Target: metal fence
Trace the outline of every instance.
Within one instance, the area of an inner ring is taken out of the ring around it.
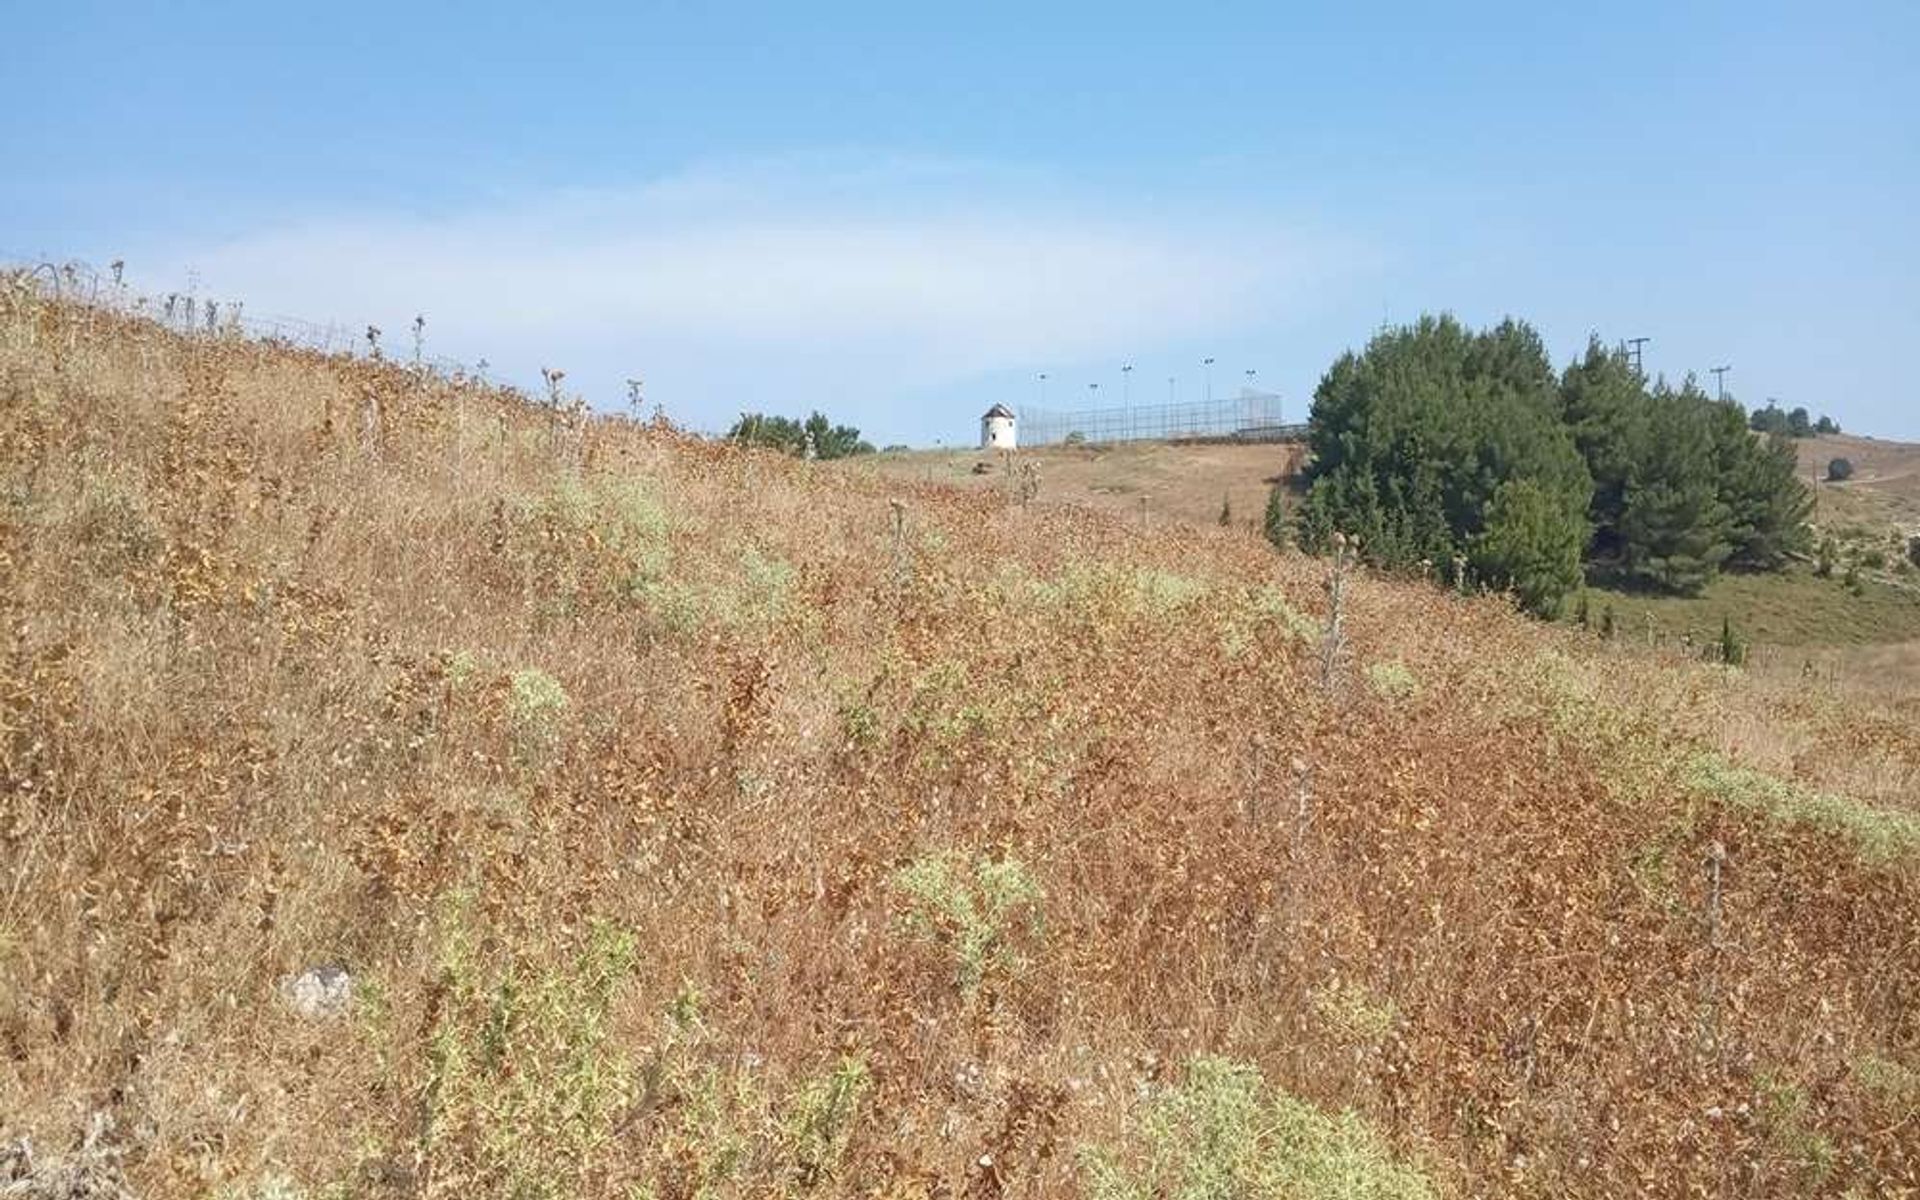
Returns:
[[[1243,389],[1238,396],[1205,401],[1063,411],[1023,405],[1016,410],[1018,443],[1029,446],[1075,442],[1101,443],[1143,440],[1169,441],[1214,440],[1267,442],[1295,440],[1303,434],[1304,426],[1284,422],[1282,398],[1274,393]]]
[[[244,337],[327,353],[371,355],[377,344],[388,358],[424,367],[443,374],[485,378],[486,361],[473,365],[424,353],[424,319],[420,328],[375,333],[374,327],[315,322],[294,317],[248,313],[243,302],[199,295],[195,290],[157,294],[138,293],[126,280],[118,262],[103,270],[79,260],[57,262],[0,254],[0,270],[27,278],[33,286],[53,297],[151,321],[182,335]]]

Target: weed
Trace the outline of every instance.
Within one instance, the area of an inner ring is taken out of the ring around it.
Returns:
[[[1853,1062],[1853,1078],[1864,1088],[1892,1110],[1913,1112],[1920,1111],[1920,1072],[1893,1059],[1874,1054],[1865,1054]]]
[[[1362,1044],[1381,1043],[1392,1031],[1398,1019],[1398,1010],[1391,1000],[1377,997],[1367,988],[1355,982],[1335,981],[1311,993],[1310,1000],[1317,1015],[1346,1042]]]
[[[1259,631],[1265,628],[1279,628],[1289,638],[1309,643],[1321,637],[1320,624],[1295,608],[1281,589],[1271,583],[1241,591],[1225,619],[1221,643],[1223,652],[1230,658],[1241,658],[1254,644]]]
[[[1038,932],[1043,892],[1024,865],[1013,859],[971,859],[950,852],[921,857],[895,874],[894,883],[909,901],[908,927],[948,945],[956,960],[956,981],[964,996],[973,997],[990,974],[1015,974],[1024,962],[1012,942],[1019,929]]]
[[[1419,693],[1419,681],[1410,668],[1398,661],[1386,661],[1370,664],[1366,669],[1366,675],[1369,685],[1375,693],[1388,700],[1406,700]]]
[[[473,919],[473,898],[460,893],[443,904],[441,972],[447,994],[428,1037],[421,1155],[428,1165],[426,1194],[468,1194],[471,1188],[535,1200],[573,1195],[613,1133],[615,1118],[629,1101],[632,1075],[608,1028],[612,1003],[637,961],[633,935],[596,922],[571,960],[549,965],[514,957],[499,969],[487,970],[478,959],[469,927]]]
[[[781,1126],[783,1138],[794,1165],[797,1184],[810,1189],[834,1174],[845,1151],[859,1107],[871,1083],[864,1059],[847,1055],[827,1074],[804,1082],[788,1104]]]
[[[537,765],[547,760],[557,749],[561,739],[562,723],[569,700],[562,686],[548,674],[534,667],[513,672],[509,680],[509,719],[516,753],[522,764]]]
[[[1719,755],[1702,752],[1694,755],[1686,764],[1685,779],[1690,786],[1733,804],[1757,809],[1778,820],[1812,825],[1848,838],[1872,861],[1889,862],[1920,851],[1920,814],[1897,810],[1876,808],[1848,798],[1816,792],[1731,763]]]
[[[1780,1076],[1764,1073],[1757,1081],[1758,1102],[1755,1113],[1759,1126],[1776,1152],[1817,1181],[1824,1180],[1831,1172],[1837,1160],[1837,1150],[1831,1141],[1814,1126],[1810,1112],[1811,1106],[1804,1090]]]
[[[1330,1200],[1429,1200],[1437,1194],[1423,1173],[1397,1160],[1380,1138],[1353,1112],[1329,1115],[1282,1091],[1267,1089],[1257,1068],[1218,1057],[1200,1057],[1189,1063],[1184,1083],[1149,1099],[1132,1125],[1128,1144],[1122,1149],[1085,1149],[1080,1156],[1090,1195],[1096,1200],[1228,1200],[1239,1197],[1312,1198]]]

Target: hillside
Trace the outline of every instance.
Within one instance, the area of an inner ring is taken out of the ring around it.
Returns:
[[[266,1196],[1352,1196],[1893,1195],[1919,1186],[1920,692],[1876,694],[1638,653],[1477,600],[1275,551],[1242,529],[1192,528],[740,450],[383,363],[165,333],[139,321],[52,303],[15,280],[0,295],[0,1078],[0,1190],[11,1195]]]
[[[1823,511],[1820,515],[1834,525],[1873,516],[1920,533],[1920,445],[1849,435],[1833,435],[1800,440],[1798,447],[1802,470],[1810,480],[1818,480]],[[1855,466],[1855,476],[1843,483],[1825,483],[1828,463],[1843,456]]]
[[[1019,463],[1035,468],[1040,502],[1082,504],[1151,523],[1216,524],[1225,499],[1235,522],[1243,526],[1258,524],[1273,482],[1291,474],[1300,465],[1301,445],[1271,444],[1131,442],[1110,445],[1044,446],[1019,451]],[[941,483],[964,488],[1018,492],[1018,479],[1010,481],[1003,468],[975,475],[972,468],[991,458],[974,449],[900,452],[879,455],[858,465],[889,478]]]
[[[1816,493],[1815,523],[1840,539],[1843,561],[1878,548],[1885,566],[1867,570],[1856,596],[1838,578],[1816,579],[1809,567],[1778,575],[1723,576],[1698,597],[1668,597],[1595,587],[1588,603],[1593,615],[1611,605],[1622,627],[1642,635],[1650,622],[1662,641],[1716,637],[1726,616],[1777,659],[1798,667],[1811,659],[1824,665],[1889,660],[1878,648],[1910,644],[1920,653],[1920,576],[1899,570],[1903,533],[1920,530],[1920,445],[1842,435],[1800,441],[1802,470]],[[1289,477],[1301,467],[1302,446],[1138,442],[1104,446],[1045,446],[1021,451],[1018,462],[1034,467],[1034,503],[1079,505],[1109,511],[1151,525],[1216,526],[1224,498],[1236,526],[1258,529],[1272,481]],[[896,452],[861,461],[858,467],[886,478],[931,482],[1018,496],[1021,480],[996,459],[992,472],[973,474],[974,466],[988,459],[975,450]],[[1843,455],[1853,461],[1859,474],[1847,484],[1824,483],[1827,462]]]

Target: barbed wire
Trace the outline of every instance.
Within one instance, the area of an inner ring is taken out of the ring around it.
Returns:
[[[288,315],[248,313],[242,300],[228,300],[199,294],[197,287],[160,294],[138,291],[126,280],[123,262],[116,260],[103,269],[82,259],[57,259],[0,252],[0,262],[7,273],[23,277],[54,298],[150,321],[184,336],[237,336],[330,354],[373,357],[377,351],[389,360],[410,363],[439,373],[485,380],[488,365],[484,359],[474,364],[423,352],[418,345],[425,317],[415,318],[416,353],[396,356],[378,346],[378,328],[371,324],[357,327],[338,322],[318,322]]]

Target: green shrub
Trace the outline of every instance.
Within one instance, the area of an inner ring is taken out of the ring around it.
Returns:
[[[1322,1022],[1349,1043],[1377,1044],[1389,1035],[1398,1019],[1398,1010],[1391,1000],[1378,997],[1361,984],[1334,982],[1313,991],[1309,998],[1315,1012]]]
[[[1717,647],[1720,662],[1730,666],[1744,666],[1749,653],[1749,640],[1735,631],[1730,616],[1724,616],[1722,629]]]
[[[1855,473],[1854,465],[1846,457],[1838,457],[1831,460],[1828,465],[1826,477],[1829,482],[1843,482],[1851,479]]]
[[[1270,489],[1263,517],[1263,533],[1267,540],[1277,548],[1286,550],[1292,543],[1292,518],[1289,512],[1284,484],[1275,484]]]
[[[1043,892],[1026,867],[1016,859],[970,859],[952,852],[923,856],[895,874],[894,883],[908,901],[908,928],[947,945],[956,959],[956,981],[963,994],[972,997],[991,973],[1014,974],[1025,964],[1013,942],[1017,933],[1038,933]]]
[[[1814,1126],[1809,1099],[1803,1089],[1775,1075],[1763,1074],[1758,1081],[1758,1104],[1754,1107],[1757,1123],[1774,1150],[1817,1181],[1824,1180],[1831,1172],[1837,1159],[1837,1151],[1832,1142]]]
[[[806,1189],[833,1176],[843,1155],[861,1102],[869,1088],[870,1080],[864,1059],[850,1056],[842,1058],[828,1074],[806,1081],[789,1102],[781,1123],[782,1139],[793,1164],[796,1181]]]
[[[558,746],[561,734],[561,724],[569,701],[564,689],[553,677],[536,668],[528,668],[513,673],[510,678],[508,714],[515,755],[525,765],[537,765],[545,761]]]
[[[445,995],[427,1035],[427,1067],[420,1152],[429,1176],[466,1181],[466,1191],[545,1200],[577,1195],[614,1134],[616,1119],[628,1104],[634,1075],[609,1030],[610,1009],[637,961],[634,936],[603,923],[593,923],[583,946],[569,959],[542,962],[516,955],[494,970],[480,963],[471,934],[472,898],[464,893],[451,897],[443,909],[440,969]]]
[[[1685,780],[1691,787],[1737,805],[1757,809],[1775,819],[1815,826],[1850,839],[1868,860],[1886,862],[1920,852],[1920,814],[1894,809],[1875,808],[1844,797],[1821,794],[1734,764],[1715,754],[1698,753],[1685,766]]]
[[[1184,1084],[1148,1099],[1131,1124],[1123,1149],[1087,1148],[1079,1156],[1092,1200],[1238,1200],[1243,1197],[1309,1200],[1431,1200],[1436,1191],[1421,1172],[1397,1160],[1379,1136],[1351,1111],[1331,1116],[1282,1091],[1266,1089],[1257,1068],[1218,1057],[1200,1057],[1190,1062]]]
[[[1400,700],[1410,698],[1419,692],[1419,681],[1410,668],[1397,661],[1386,661],[1370,664],[1366,669],[1366,675],[1369,685],[1375,693],[1389,700]]]
[[[1897,1111],[1920,1112],[1920,1071],[1906,1066],[1892,1059],[1868,1053],[1853,1062],[1852,1072],[1854,1079],[1864,1088],[1878,1099]]]

